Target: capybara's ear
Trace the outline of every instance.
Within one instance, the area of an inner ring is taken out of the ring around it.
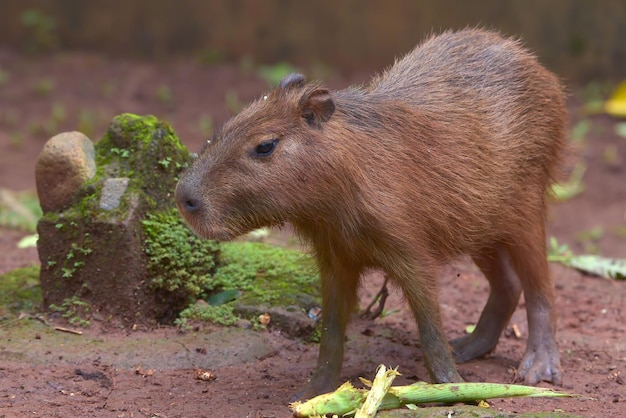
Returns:
[[[302,118],[311,126],[319,128],[321,123],[329,120],[335,111],[335,105],[327,89],[318,87],[313,90],[308,91],[304,93],[299,102],[300,112]]]
[[[300,87],[304,85],[305,79],[303,75],[298,73],[291,73],[280,80],[279,84],[279,88],[286,89],[294,87]]]

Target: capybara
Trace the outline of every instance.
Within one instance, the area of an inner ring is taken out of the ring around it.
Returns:
[[[554,293],[546,256],[545,227],[547,189],[557,178],[566,143],[566,111],[563,91],[557,78],[545,68],[519,42],[482,29],[467,29],[431,37],[366,85],[333,92],[317,82],[307,83],[300,74],[289,74],[274,88],[227,121],[206,145],[178,183],[176,197],[178,208],[192,229],[202,237],[226,241],[257,228],[290,222],[297,233],[311,244],[321,274],[323,303],[321,344],[317,366],[308,387],[299,395],[306,397],[335,389],[339,382],[346,326],[354,310],[360,277],[364,269],[380,268],[401,288],[417,322],[426,366],[433,382],[462,382],[453,358],[461,362],[491,353],[524,291],[529,331],[527,347],[517,373],[529,385],[545,380],[561,385],[561,369],[555,335]],[[470,255],[490,283],[490,295],[473,333],[448,343],[442,330],[436,278],[442,266],[464,254]]]

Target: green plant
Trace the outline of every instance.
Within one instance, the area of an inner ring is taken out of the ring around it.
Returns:
[[[166,85],[161,85],[157,87],[155,94],[156,99],[158,100],[160,104],[167,108],[170,108],[174,106],[174,96],[172,91],[170,87]]]
[[[58,38],[56,32],[56,22],[54,18],[37,9],[28,9],[23,12],[21,16],[21,23],[29,32],[29,36],[27,40],[26,48],[32,52],[47,51],[54,49],[58,46]]]
[[[198,127],[200,131],[202,136],[206,138],[210,137],[213,135],[214,129],[213,121],[211,117],[207,115],[202,115],[199,120],[198,123]]]
[[[23,133],[19,132],[12,132],[9,137],[11,144],[15,146],[22,146],[24,143],[24,137]]]
[[[53,91],[55,87],[55,83],[53,79],[49,78],[43,78],[36,81],[33,85],[33,89],[35,93],[41,96],[49,96]]]
[[[615,87],[614,83],[602,81],[592,81],[585,86],[578,94],[579,98],[584,104],[584,109],[586,113],[590,115],[604,112],[606,98],[608,97]]]
[[[30,266],[13,270],[4,274],[0,275],[0,307],[5,308],[14,313],[28,311],[32,311],[42,305],[42,295],[39,283],[39,266]]]
[[[85,262],[82,261],[84,257],[92,253],[94,251],[92,249],[86,246],[80,246],[76,243],[72,243],[64,261],[64,265],[61,269],[62,277],[67,278],[73,277],[80,267],[84,266]],[[88,242],[89,237],[86,235],[86,241]]]
[[[33,233],[36,229],[37,222],[42,215],[42,211],[37,197],[34,193],[28,192],[15,192],[5,189],[0,189],[0,226],[24,230]]]
[[[591,119],[581,119],[572,127],[570,136],[572,142],[577,143],[581,143],[585,141],[589,132],[590,132],[592,125]]]
[[[49,117],[44,121],[42,122],[41,127],[42,132],[46,134],[51,136],[59,132],[61,124],[66,120],[66,113],[65,108],[62,104],[58,103],[53,103],[51,108]]]
[[[239,62],[239,66],[241,73],[246,74],[246,75],[252,73],[255,67],[255,63],[254,59],[251,55],[247,54],[246,54],[241,57]]]
[[[158,161],[158,165],[159,163],[163,168],[167,169],[171,163],[172,162],[171,157],[166,157]]]
[[[85,109],[81,109],[78,116],[77,130],[82,133],[89,137],[93,135],[94,133],[95,118],[93,112],[89,110]]]
[[[286,62],[281,62],[271,66],[262,66],[258,68],[256,73],[258,77],[262,79],[267,82],[271,87],[275,86],[279,83],[282,78],[289,74],[299,72],[297,68]]]
[[[119,149],[121,148],[112,147],[114,148],[110,148],[110,152],[113,154],[119,155],[120,157],[125,158],[129,158],[130,156],[131,150],[125,148]]]
[[[243,108],[243,103],[239,99],[238,95],[235,91],[229,90],[225,96],[226,105],[231,114],[236,114],[240,112]]]
[[[579,243],[583,245],[585,252],[588,253],[595,254],[599,252],[599,248],[598,244],[604,235],[604,228],[600,227],[596,227],[589,230],[579,232],[576,234],[576,238]]]
[[[90,322],[88,318],[90,310],[90,305],[86,302],[83,301],[75,295],[70,298],[65,298],[60,306],[53,304],[48,305],[50,310],[61,313],[63,318],[67,319],[70,324],[85,327],[89,326]]]
[[[602,156],[605,164],[611,167],[620,167],[622,162],[617,146],[613,144],[604,147]]]
[[[118,88],[118,83],[115,81],[111,80],[106,82],[101,85],[101,91],[102,95],[106,98],[110,98],[117,92]]]
[[[614,133],[622,138],[626,138],[626,122],[619,122],[614,125]]]

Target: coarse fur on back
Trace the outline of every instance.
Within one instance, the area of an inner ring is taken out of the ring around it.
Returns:
[[[180,182],[177,191],[179,208],[194,231],[207,238],[230,239],[256,228],[291,222],[297,232],[312,244],[322,275],[325,306],[341,296],[341,304],[354,305],[359,273],[369,267],[382,267],[403,290],[415,313],[423,339],[440,333],[435,276],[440,266],[462,254],[470,254],[476,261],[498,259],[516,271],[510,278],[511,300],[522,290],[537,293],[539,309],[551,308],[552,293],[549,273],[537,254],[545,256],[544,227],[547,187],[558,178],[560,164],[566,145],[566,115],[563,91],[556,77],[542,66],[517,40],[505,39],[496,33],[475,28],[433,35],[365,86],[331,92],[318,82],[306,83],[301,75],[291,75],[226,123],[210,140]],[[431,355],[429,369],[435,380],[444,381],[448,363]],[[350,311],[331,312],[325,321],[342,333]],[[550,312],[549,325],[543,325],[542,339],[555,319]],[[435,303],[412,302],[412,298],[433,298]],[[314,377],[315,386],[331,378]],[[325,352],[323,337],[320,357],[333,357]],[[435,317],[433,330],[428,331],[430,317]],[[527,270],[532,277],[527,284],[523,276]],[[324,374],[319,362],[316,376]],[[455,369],[449,380],[458,380]],[[433,350],[448,348],[434,344]],[[478,343],[464,343],[473,349]]]

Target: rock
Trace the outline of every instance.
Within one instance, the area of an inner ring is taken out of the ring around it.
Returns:
[[[104,181],[99,205],[100,209],[107,210],[112,210],[119,207],[121,199],[128,187],[129,178],[111,178]]]
[[[65,132],[50,138],[46,143],[37,160],[35,169],[36,183],[41,207],[44,212],[56,212],[64,210],[70,207],[77,192],[86,182],[93,177],[96,171],[94,146],[90,139],[79,132]]]

